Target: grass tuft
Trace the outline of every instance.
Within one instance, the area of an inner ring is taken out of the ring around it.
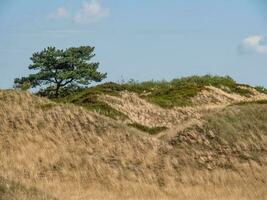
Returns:
[[[243,105],[258,104],[267,104],[267,100],[263,99],[263,100],[248,101],[242,101],[231,104],[230,106],[237,105],[242,106]]]
[[[163,126],[161,127],[152,127],[152,128],[142,125],[138,123],[132,123],[127,125],[135,128],[141,131],[146,132],[152,135],[155,135],[163,131],[168,129],[168,128]]]
[[[19,183],[17,183],[13,181],[9,181],[1,177],[0,178],[0,200],[19,199],[24,199],[43,200],[55,200],[55,198],[53,198],[46,194],[40,191],[33,187],[29,188],[27,188],[23,185]]]

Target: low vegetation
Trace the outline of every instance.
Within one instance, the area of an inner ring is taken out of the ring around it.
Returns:
[[[168,128],[164,126],[158,127],[149,127],[142,125],[138,123],[131,123],[129,124],[128,125],[128,126],[133,127],[141,131],[146,132],[152,135],[158,134],[159,133],[163,131],[168,129]]]
[[[75,92],[75,93],[63,98],[57,99],[54,100],[57,102],[66,103],[70,103],[81,106],[98,113],[114,119],[119,119],[123,120],[127,119],[127,116],[119,111],[113,108],[106,103],[99,100],[98,95],[104,94],[115,95],[117,94],[115,89],[113,88],[116,86],[114,83],[114,87],[106,87],[108,86],[112,86],[113,84],[104,84],[102,85],[86,89],[79,92]]]
[[[218,76],[206,75],[204,76],[194,76],[176,79],[169,81],[152,81],[140,83],[133,82],[129,83],[123,85],[127,90],[141,94],[146,99],[152,103],[154,103],[164,108],[171,108],[175,106],[179,107],[182,106],[188,106],[192,105],[191,98],[195,96],[206,86],[212,86],[217,87],[232,93],[236,93],[245,96],[250,96],[251,92],[247,89],[241,88],[240,85],[235,82],[232,78],[228,76],[224,77]]]
[[[86,98],[91,100],[94,98],[97,102],[97,96],[102,94],[118,96],[120,95],[120,92],[125,91],[136,93],[142,98],[148,101],[161,107],[166,108],[189,106],[193,105],[191,99],[204,89],[205,86],[214,86],[231,93],[236,93],[247,97],[251,95],[251,91],[247,89],[241,87],[242,85],[238,84],[231,78],[227,76],[225,77],[207,75],[205,76],[193,76],[184,78],[176,79],[169,81],[148,81],[144,82],[130,81],[126,83],[119,84],[110,82],[93,87],[85,89],[69,96],[65,97],[63,101],[72,103],[83,102]],[[92,108],[94,109],[103,110],[104,114],[106,109],[107,108],[100,108],[102,107],[97,105]]]
[[[267,104],[267,100],[263,99],[264,100],[258,100],[250,101],[246,101],[236,102],[230,105],[230,106],[235,105],[242,105],[257,104]]]
[[[256,86],[255,88],[258,92],[262,93],[267,94],[267,89],[265,87],[261,86]]]

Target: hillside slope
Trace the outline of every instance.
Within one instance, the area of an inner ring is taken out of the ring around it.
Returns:
[[[59,102],[70,103],[81,106],[90,110],[120,121],[126,124],[139,124],[150,128],[160,126],[170,128],[182,123],[192,118],[197,119],[207,110],[220,108],[235,102],[250,101],[254,101],[263,99],[267,99],[267,90],[260,91],[247,85],[242,85],[237,83],[229,77],[220,77],[207,75],[205,76],[196,76],[172,80],[168,82],[164,81],[159,82],[151,81],[141,83],[133,82],[122,84],[112,83],[108,83],[96,86],[68,96],[60,100]]]
[[[0,199],[82,199],[225,199],[267,199],[267,161],[267,95],[250,87],[246,88],[250,95],[244,95],[213,86],[205,86],[196,95],[190,96],[192,104],[185,107],[162,107],[139,92],[120,90],[119,94],[112,92],[89,93],[84,91],[77,96],[67,97],[69,102],[59,103],[24,92],[11,91],[0,91],[0,176],[6,181],[0,184]],[[24,185],[14,192],[10,192],[10,179],[13,184]],[[31,193],[33,186],[35,192]]]

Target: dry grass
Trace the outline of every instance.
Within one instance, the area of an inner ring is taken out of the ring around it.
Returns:
[[[53,200],[55,199],[46,194],[40,191],[33,187],[28,188],[23,185],[22,184],[11,181],[9,181],[5,179],[0,177],[0,200],[13,200],[17,199],[22,200],[34,199],[39,200]]]
[[[245,101],[252,101],[264,99],[267,99],[267,94],[263,93],[260,92],[255,89],[250,87],[240,86],[238,87],[244,89],[250,92],[250,96],[245,96],[241,95],[238,93],[227,92],[227,90],[225,90],[211,86],[206,86],[199,94],[192,99],[194,105],[198,105],[196,106],[203,105],[216,105],[229,104],[234,102]]]
[[[200,113],[198,108],[192,108],[190,107],[182,108],[164,109],[156,105],[152,104],[141,98],[137,94],[133,93],[126,92],[122,92],[120,96],[113,96],[103,95],[99,98],[111,106],[115,109],[127,115],[131,122],[141,124],[145,126],[152,127],[163,126],[167,127],[171,127],[175,126],[180,123],[191,118],[195,118],[195,119],[200,117]]]
[[[170,109],[165,109],[158,106],[150,103],[142,98],[136,93],[125,92],[121,92],[120,95],[105,95],[103,94],[99,96],[99,100],[107,104],[114,109],[127,116],[129,120],[133,123],[137,123],[149,127],[154,127],[163,126],[171,128],[175,127],[180,124],[191,119],[199,119],[202,115],[202,114],[208,112],[206,111],[217,109],[233,103],[242,101],[246,102],[264,99],[262,100],[267,99],[267,95],[259,92],[252,88],[247,88],[252,95],[248,97],[235,93],[228,93],[221,89],[211,86],[207,86],[196,96],[191,99],[194,105],[193,107],[178,107]]]
[[[0,91],[0,175],[6,179],[19,182],[27,188],[34,186],[38,189],[58,199],[82,200],[89,199],[208,199],[231,199],[266,199],[267,195],[266,190],[267,171],[266,164],[266,153],[263,148],[260,152],[261,157],[258,161],[249,157],[245,159],[227,151],[230,143],[217,143],[227,150],[221,154],[223,161],[228,165],[220,165],[214,161],[219,150],[212,147],[213,137],[206,136],[204,113],[213,113],[214,109],[206,109],[201,111],[196,108],[186,108],[179,110],[179,121],[189,120],[192,115],[198,121],[166,137],[155,137],[138,131],[110,118],[104,117],[77,106],[55,104],[46,99],[39,98],[29,94],[12,91]],[[255,152],[250,144],[256,144],[262,147],[266,146],[265,134],[262,123],[266,119],[256,113],[252,119],[258,123],[249,130],[257,135],[261,134],[260,138],[252,134],[246,135],[247,140],[243,139],[239,144],[244,152],[250,155]],[[155,108],[156,111],[147,116],[148,118],[159,111],[164,112],[161,108],[146,104],[140,104],[140,114],[144,105],[149,109],[148,114]],[[257,110],[266,109],[266,105],[259,105],[250,109],[242,117]],[[233,113],[243,112],[242,107],[235,107]],[[215,133],[215,138],[223,138],[223,133]],[[154,124],[164,126],[160,122],[164,115]],[[134,116],[145,124],[141,116]],[[12,199],[21,199],[18,194]],[[177,114],[171,114],[174,121]],[[129,109],[133,103],[128,103]],[[215,110],[220,113],[221,108]],[[130,98],[129,93],[125,99]],[[120,111],[124,109],[122,104]],[[174,110],[169,112],[178,113]]]

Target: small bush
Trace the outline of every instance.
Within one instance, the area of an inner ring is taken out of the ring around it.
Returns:
[[[261,86],[256,86],[255,88],[258,92],[262,93],[267,94],[267,89],[265,87]]]

